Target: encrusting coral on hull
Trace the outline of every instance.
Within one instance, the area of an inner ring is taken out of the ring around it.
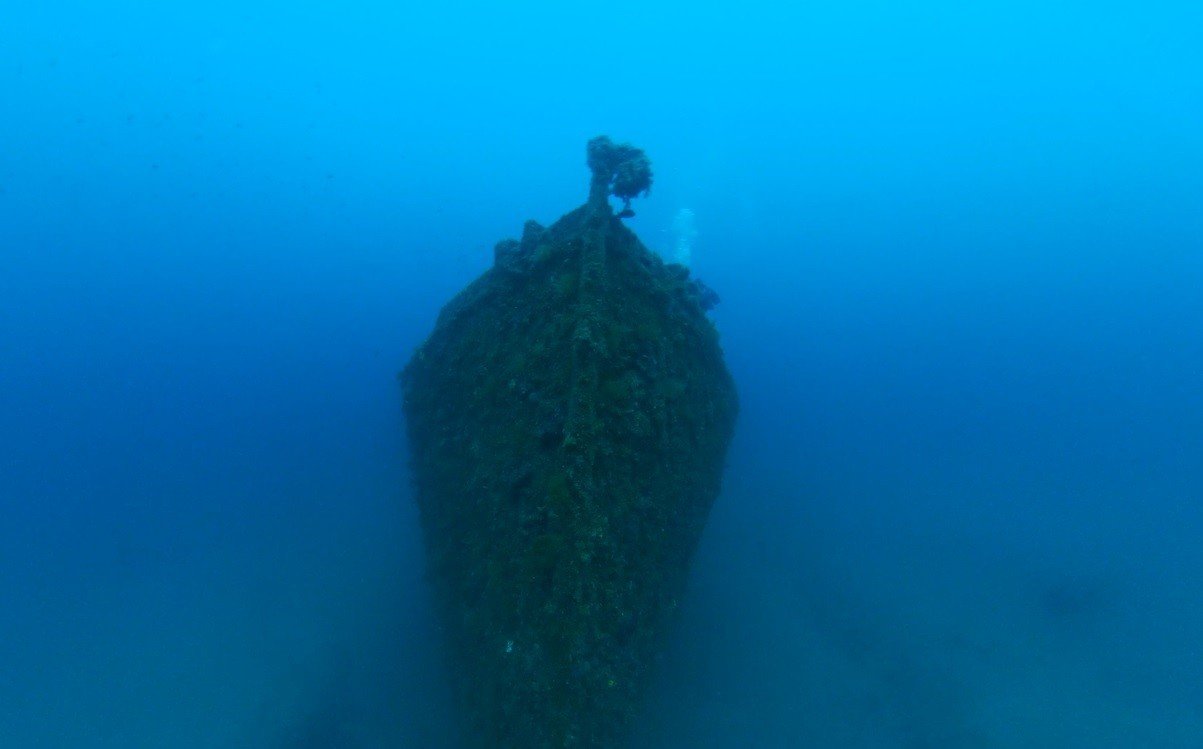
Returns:
[[[723,463],[737,413],[737,396],[704,302],[709,296],[682,266],[666,265],[640,243],[608,206],[610,193],[626,202],[651,188],[650,163],[640,150],[599,137],[589,143],[588,162],[593,171],[589,202],[546,228],[527,221],[521,239],[497,244],[494,266],[448,303],[402,376],[412,467],[433,590],[448,638],[454,680],[465,715],[465,744],[486,747],[617,747],[623,745],[648,680],[649,670],[685,587],[689,563],[720,485]]]

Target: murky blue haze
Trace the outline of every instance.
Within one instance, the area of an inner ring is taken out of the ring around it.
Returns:
[[[1189,2],[848,2],[556,3],[0,2],[0,747],[447,747],[454,719],[425,588],[395,376],[450,296],[489,265],[492,245],[532,217],[547,223],[585,200],[584,141],[601,132],[647,149],[657,182],[631,225],[652,249],[671,250],[673,217],[684,207],[696,214],[695,272],[723,296],[715,316],[744,404],[724,488],[698,555],[685,612],[638,730],[638,747],[1195,747],[1203,745],[1203,507],[1203,6]]]

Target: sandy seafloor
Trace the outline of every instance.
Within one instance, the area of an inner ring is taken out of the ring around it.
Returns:
[[[916,486],[895,492],[896,512],[853,513],[856,502],[819,502],[824,492],[799,456],[751,455],[737,441],[726,489],[711,519],[677,630],[636,733],[636,747],[838,746],[851,747],[1188,747],[1201,732],[1196,637],[1203,615],[1190,581],[1201,560],[1187,538],[1101,539],[1087,519],[1098,515],[1094,505],[1061,497],[1049,512],[1082,514],[1081,534],[999,549],[995,522],[1007,522],[1006,497],[976,497],[999,508],[993,516],[958,512],[970,487],[944,494]],[[5,635],[0,654],[9,667],[0,687],[5,746],[174,747],[433,747],[450,745],[453,714],[425,593],[413,509],[395,468],[362,479],[330,479],[326,486],[281,487],[280,507],[291,505],[302,490],[314,492],[298,515],[221,517],[220,546],[207,545],[203,521],[164,531],[164,544],[99,544],[93,570],[58,567],[50,550],[34,570],[6,564],[9,580],[28,587],[0,613]],[[866,483],[858,489],[882,498],[887,489]]]
[[[750,461],[756,470],[741,474],[738,467],[711,522],[677,640],[667,656],[661,685],[638,746],[784,746],[927,747],[1189,747],[1203,734],[1202,687],[1195,634],[1203,622],[1203,606],[1191,590],[1203,556],[1183,533],[1157,540],[1101,538],[1088,519],[1096,514],[1087,500],[1050,497],[1051,513],[1079,513],[1081,532],[1068,539],[1046,538],[1004,549],[991,539],[999,528],[963,525],[965,493],[922,497],[931,525],[914,532],[914,507],[878,517],[848,516],[842,508],[809,505],[782,523],[782,508],[800,487],[799,470]],[[1005,504],[1007,497],[985,497],[979,490],[975,499]]]

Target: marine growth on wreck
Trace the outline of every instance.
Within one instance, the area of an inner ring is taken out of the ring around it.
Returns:
[[[623,223],[632,199],[648,191],[652,177],[650,163],[641,150],[600,137],[588,143],[589,201],[546,228],[528,220],[519,239],[497,243],[494,265],[451,300],[401,376],[414,479],[435,601],[444,626],[468,747],[622,747],[646,689],[654,655],[668,632],[686,583],[688,565],[719,489],[724,459],[737,415],[737,396],[707,310],[715,297],[680,265],[663,263]],[[624,202],[617,216],[609,204],[611,195]]]

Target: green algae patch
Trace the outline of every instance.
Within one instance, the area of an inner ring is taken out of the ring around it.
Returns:
[[[433,332],[401,374],[412,467],[434,597],[444,626],[469,747],[622,747],[685,586],[689,563],[718,490],[737,411],[737,396],[704,303],[707,291],[680,266],[666,265],[621,223],[631,198],[651,187],[650,165],[639,150],[597,139],[590,143],[591,200],[547,228],[527,221],[521,239],[497,243],[494,266],[445,305]],[[612,193],[628,202],[616,217],[606,199]]]

